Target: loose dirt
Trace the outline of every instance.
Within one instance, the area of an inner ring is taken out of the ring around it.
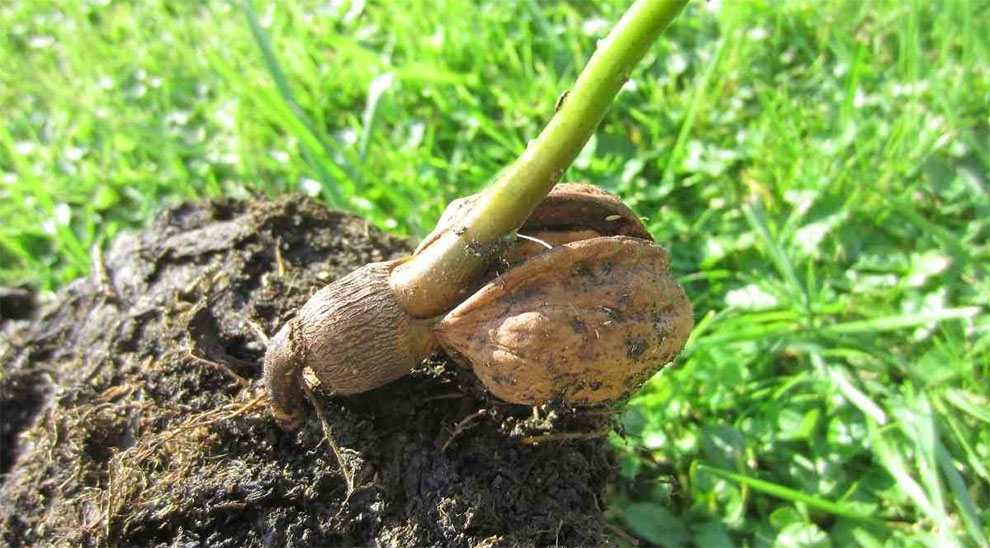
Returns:
[[[343,398],[315,391],[348,474],[344,475],[315,412],[296,433],[281,432],[265,409],[260,368],[267,338],[318,288],[361,265],[409,254],[410,242],[384,234],[354,215],[330,211],[310,199],[292,197],[273,201],[220,200],[186,204],[164,211],[144,233],[119,237],[105,257],[95,257],[93,274],[60,290],[53,303],[39,312],[25,304],[0,324],[0,537],[5,545],[138,546],[480,546],[591,545],[603,543],[602,496],[616,464],[602,437],[571,439],[574,432],[601,433],[610,425],[610,415],[504,405],[487,396],[472,376],[439,355],[427,361],[406,378],[369,393]],[[22,293],[5,298],[4,305],[33,302]]]

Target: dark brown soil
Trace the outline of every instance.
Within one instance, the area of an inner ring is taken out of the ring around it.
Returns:
[[[474,546],[589,545],[602,543],[602,497],[615,462],[601,437],[529,444],[543,432],[566,439],[572,430],[600,431],[608,418],[502,405],[483,395],[471,377],[439,356],[425,363],[410,376],[376,391],[345,399],[316,392],[354,486],[351,490],[315,412],[297,433],[281,432],[265,410],[260,374],[265,341],[317,288],[365,263],[408,254],[408,242],[385,235],[353,215],[329,211],[315,202],[297,197],[271,202],[217,201],[168,209],[143,234],[120,237],[103,260],[97,257],[93,275],[65,287],[34,322],[4,319],[0,349],[0,533],[4,545],[131,546]]]

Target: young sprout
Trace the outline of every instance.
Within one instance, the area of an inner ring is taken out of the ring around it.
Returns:
[[[412,257],[364,266],[318,291],[272,340],[265,357],[264,376],[273,415],[285,429],[297,427],[303,417],[305,397],[300,383],[303,368],[308,367],[335,393],[352,394],[375,388],[407,374],[415,365],[438,347],[434,328],[444,315],[477,291],[511,235],[526,222],[565,172],[597,127],[614,98],[646,51],[684,6],[688,0],[636,0],[597,49],[547,126],[512,165],[459,217],[453,230],[442,230]]]

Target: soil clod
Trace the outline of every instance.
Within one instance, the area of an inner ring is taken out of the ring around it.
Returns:
[[[602,437],[574,435],[530,445],[519,440],[558,431],[595,433],[609,426],[610,418],[550,410],[535,421],[530,407],[506,405],[491,398],[465,372],[437,357],[422,364],[405,378],[363,394],[336,398],[318,390],[314,399],[322,412],[308,414],[298,431],[283,433],[264,407],[261,367],[267,340],[320,287],[362,265],[408,255],[408,242],[383,234],[353,215],[329,211],[312,199],[293,197],[270,202],[230,200],[183,204],[163,212],[142,234],[121,236],[101,259],[95,275],[65,286],[32,323],[17,330],[17,343],[0,347],[0,537],[3,545],[144,546],[489,546],[590,545],[602,543],[601,497],[615,464]],[[330,435],[338,453],[323,439]]]

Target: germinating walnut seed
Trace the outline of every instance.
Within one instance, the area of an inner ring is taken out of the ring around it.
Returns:
[[[456,359],[470,364],[496,397],[515,403],[539,404],[556,399],[573,404],[601,403],[623,398],[679,352],[692,325],[690,304],[667,270],[667,255],[655,245],[639,219],[617,198],[589,184],[559,184],[522,227],[528,234],[499,251],[500,265],[509,269],[501,275],[487,272],[478,283],[487,284],[443,318],[415,318],[398,304],[390,279],[391,270],[404,260],[370,264],[321,289],[274,337],[265,358],[265,376],[273,413],[283,427],[292,429],[301,421],[304,401],[300,383],[303,368],[309,367],[333,393],[352,394],[377,388],[405,375],[440,344]],[[478,195],[453,202],[432,234],[418,250],[447,230],[455,230]]]

